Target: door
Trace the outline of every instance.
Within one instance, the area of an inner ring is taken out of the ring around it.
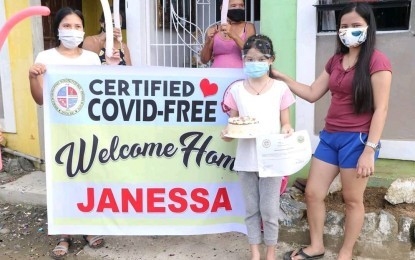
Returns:
[[[209,26],[217,22],[220,18],[220,0],[145,0],[139,1],[127,0],[127,22],[128,43],[134,65],[145,65],[175,67],[208,67],[199,61],[199,53],[203,46],[206,31]],[[246,16],[248,20],[254,23],[259,33],[260,0],[246,0]]]
[[[0,131],[11,133],[15,133],[16,129],[14,107],[13,95],[11,77],[11,67],[10,63],[8,43],[7,38],[0,50]],[[5,6],[5,0],[0,0],[0,25],[4,25],[6,21]]]
[[[82,11],[82,1],[80,0],[41,0],[42,6],[48,6],[51,12],[50,16],[46,16],[42,17],[42,21],[44,41],[44,50],[52,48],[56,46],[56,41],[54,36],[53,27],[53,23],[56,13],[60,8],[68,6],[78,10]]]

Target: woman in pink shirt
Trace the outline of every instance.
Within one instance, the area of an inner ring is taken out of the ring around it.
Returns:
[[[244,0],[229,0],[228,19],[228,23],[221,25],[216,24],[212,26],[207,30],[205,44],[200,54],[202,63],[206,64],[210,61],[212,61],[211,67],[216,68],[242,68],[243,64],[241,56],[241,50],[246,39],[255,34],[255,28],[253,24],[245,21],[245,9]]]
[[[324,200],[330,185],[334,178],[340,173],[346,212],[343,244],[338,255],[339,260],[351,260],[354,245],[359,236],[364,220],[365,211],[363,201],[363,196],[369,177],[373,175],[375,170],[374,162],[378,157],[380,146],[380,139],[386,120],[392,75],[390,62],[384,54],[375,49],[376,31],[376,24],[372,9],[367,3],[350,3],[339,14],[337,49],[335,54],[327,63],[325,69],[311,86],[302,84],[273,69],[274,75],[285,82],[296,95],[310,102],[315,102],[330,90],[331,96],[331,102],[326,119],[325,129],[320,132],[320,142],[314,154],[312,161],[306,188],[307,217],[310,229],[311,246],[285,253],[284,260],[315,259],[324,257],[323,233],[325,217],[325,207]]]

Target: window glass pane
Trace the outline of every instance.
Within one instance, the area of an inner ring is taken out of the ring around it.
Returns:
[[[409,23],[411,8],[411,0],[385,0],[381,1],[375,0],[369,0],[366,2],[370,3],[373,9],[377,25],[377,29],[380,31],[405,30],[409,30]],[[324,32],[335,31],[336,25],[340,11],[347,3],[351,2],[351,0],[317,0],[315,6],[317,8],[318,32]]]

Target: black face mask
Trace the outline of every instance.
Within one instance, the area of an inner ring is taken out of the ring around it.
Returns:
[[[227,15],[227,17],[231,20],[235,22],[240,22],[245,21],[245,10],[243,9],[229,9]]]

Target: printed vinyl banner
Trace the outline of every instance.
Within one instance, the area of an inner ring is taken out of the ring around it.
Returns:
[[[241,69],[192,69],[153,67],[95,66],[49,66],[45,79],[44,96],[48,220],[50,234],[152,235],[189,235],[236,231],[245,233],[243,195],[233,168],[236,141],[228,143],[221,140],[220,132],[227,123],[228,115],[223,111],[222,103],[225,91],[231,83],[243,77]]]

